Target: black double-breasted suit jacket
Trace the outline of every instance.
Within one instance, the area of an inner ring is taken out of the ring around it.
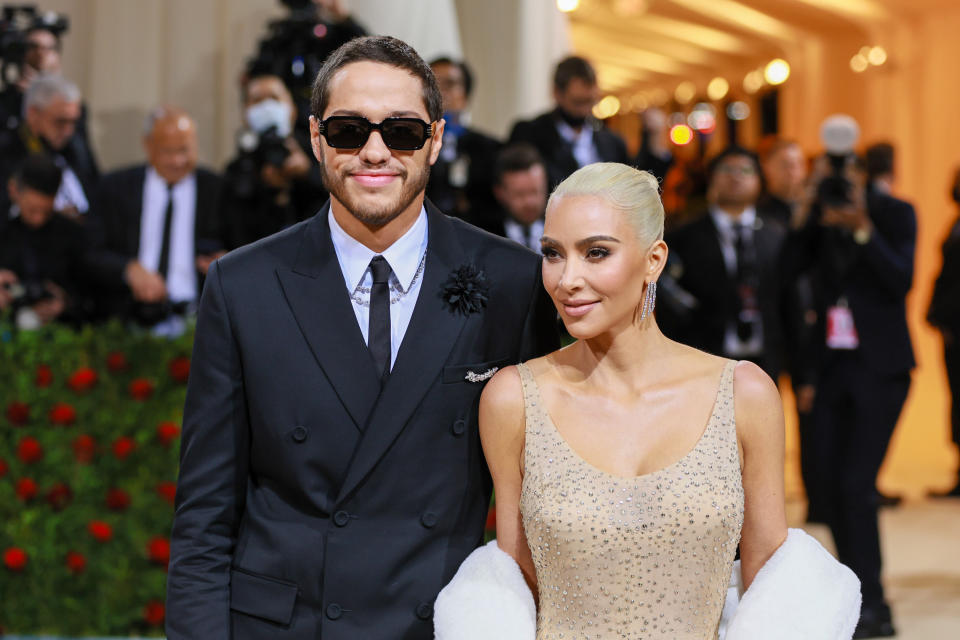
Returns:
[[[530,251],[444,215],[428,204],[428,248],[421,290],[392,371],[382,388],[361,334],[330,237],[326,207],[311,219],[222,257],[210,270],[201,304],[184,417],[180,471],[168,587],[168,638],[421,639],[432,638],[432,602],[466,556],[481,543],[491,487],[478,436],[477,407],[483,382],[469,382],[467,373],[481,374],[549,351],[557,347],[556,314],[541,286],[539,259]],[[484,272],[489,288],[486,306],[466,315],[451,308],[442,294],[452,273],[464,264]]]

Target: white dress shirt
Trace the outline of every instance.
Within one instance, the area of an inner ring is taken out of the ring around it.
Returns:
[[[718,230],[718,238],[726,269],[730,278],[735,280],[737,275],[736,232],[735,226],[743,224],[752,241],[758,222],[755,207],[747,207],[737,221],[722,209],[715,207],[711,207],[710,214]],[[756,329],[748,341],[744,342],[737,336],[735,319],[731,318],[727,323],[724,339],[724,349],[727,355],[734,356],[755,356],[761,354],[763,350],[763,329],[762,322],[756,323]]]
[[[61,211],[73,206],[79,214],[85,214],[89,209],[89,203],[80,180],[67,163],[63,157],[58,155],[54,159],[56,163],[62,170],[61,184],[54,200],[54,210]]]
[[[173,204],[173,217],[171,223],[167,274],[163,274],[171,303],[196,301],[198,287],[195,260],[194,239],[195,235],[196,177],[192,173],[173,186],[172,192]],[[148,167],[144,184],[138,259],[145,269],[158,271],[162,245],[165,213],[170,196],[167,184],[152,167]]]
[[[369,265],[374,256],[381,255],[391,267],[390,288],[391,370],[395,363],[399,349],[406,331],[409,326],[423,280],[423,272],[417,276],[418,269],[425,255],[428,239],[428,227],[426,211],[421,207],[421,212],[412,227],[386,250],[378,254],[348,235],[336,221],[331,210],[328,215],[332,241],[358,323],[365,342],[369,342],[369,311],[370,291],[373,283]]]
[[[583,167],[600,161],[599,155],[593,143],[593,129],[586,123],[580,128],[579,132],[575,131],[572,127],[562,120],[558,120],[556,124],[558,132],[561,136],[572,145],[572,153],[579,167]]]
[[[504,229],[508,238],[538,253],[541,251],[541,238],[543,234],[544,227],[544,223],[542,219],[538,219],[528,226],[525,226],[513,219],[507,218],[504,222]]]

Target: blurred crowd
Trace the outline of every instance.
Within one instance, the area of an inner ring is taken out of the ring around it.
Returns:
[[[591,62],[573,55],[558,62],[553,77],[554,108],[532,119],[515,122],[508,139],[500,141],[470,126],[469,109],[476,82],[466,62],[445,57],[431,61],[443,95],[445,127],[442,151],[431,173],[426,195],[443,211],[539,252],[548,193],[575,169],[594,162],[622,162],[650,171],[662,183],[670,258],[659,288],[657,322],[667,336],[721,356],[758,363],[775,380],[788,373],[796,398],[802,441],[802,472],[809,499],[809,518],[830,525],[842,559],[863,581],[864,611],[876,617],[878,629],[890,618],[881,587],[875,480],[908,391],[914,362],[904,303],[912,281],[917,219],[912,205],[894,196],[895,149],[879,142],[858,155],[856,122],[839,116],[823,123],[824,153],[809,158],[795,141],[769,135],[755,151],[732,144],[712,158],[677,159],[667,136],[669,118],[656,107],[643,112],[640,151],[632,157],[623,139],[591,115],[601,95]],[[76,324],[118,318],[160,331],[195,312],[209,264],[219,256],[312,216],[327,199],[319,167],[313,158],[307,121],[310,83],[328,51],[364,31],[336,2],[322,2],[275,24],[246,69],[239,91],[244,117],[235,155],[221,172],[197,166],[197,122],[176,106],[159,106],[145,118],[142,164],[101,174],[86,128],[84,99],[76,85],[61,75],[61,32],[39,21],[25,30],[25,50],[15,77],[0,94],[0,308],[25,329],[54,321]],[[960,221],[943,244],[943,270],[937,281],[927,320],[942,333],[953,400],[953,438],[960,446]],[[296,34],[324,27],[323,47]],[[950,192],[960,205],[960,172]]]

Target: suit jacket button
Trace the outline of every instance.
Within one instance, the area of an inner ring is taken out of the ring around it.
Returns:
[[[452,427],[452,431],[455,436],[461,436],[465,433],[467,428],[466,421],[461,419],[454,422]]]
[[[422,514],[421,518],[421,522],[424,527],[428,528],[432,528],[437,524],[438,520],[438,516],[433,512],[427,511]]]
[[[347,525],[349,521],[350,517],[348,513],[342,510],[335,513],[333,517],[334,524],[339,527],[343,527]]]
[[[432,617],[433,613],[433,606],[428,603],[422,603],[417,606],[415,612],[417,617],[424,620],[428,620]]]
[[[336,620],[341,617],[342,613],[342,608],[337,603],[332,603],[327,606],[326,610],[326,614],[328,618],[332,620]]]
[[[292,433],[292,439],[298,443],[302,443],[307,439],[308,433],[307,429],[303,426],[296,426]]]

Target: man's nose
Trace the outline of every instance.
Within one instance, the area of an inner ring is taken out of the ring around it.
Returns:
[[[381,164],[390,158],[391,152],[384,142],[379,131],[374,130],[370,134],[367,140],[360,151],[360,156],[363,161],[370,164]]]

